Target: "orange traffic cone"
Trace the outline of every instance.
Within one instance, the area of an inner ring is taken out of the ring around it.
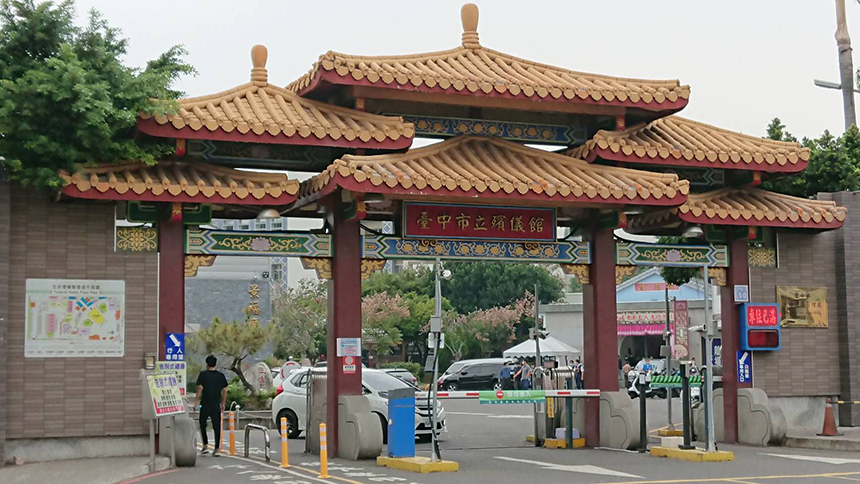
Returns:
[[[839,436],[844,435],[838,432],[830,400],[828,399],[826,404],[824,418],[823,428],[822,433],[816,434],[819,436]]]

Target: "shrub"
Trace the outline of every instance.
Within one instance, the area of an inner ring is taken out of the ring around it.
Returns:
[[[229,410],[234,402],[243,408],[247,406],[249,399],[249,393],[240,380],[235,376],[228,385],[227,390],[227,404],[225,410]]]

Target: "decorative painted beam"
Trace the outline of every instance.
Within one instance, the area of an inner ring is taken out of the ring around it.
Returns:
[[[185,248],[186,254],[211,255],[249,255],[311,257],[331,257],[331,247],[330,236],[325,234],[301,233],[241,232],[216,230],[188,229],[186,233],[186,241]]]
[[[186,255],[184,260],[185,260],[184,272],[186,277],[196,277],[199,267],[209,267],[213,265],[217,256],[213,255]]]
[[[575,126],[476,119],[449,117],[426,116],[395,114],[403,117],[406,122],[414,123],[416,136],[421,136],[437,138],[444,138],[463,135],[472,135],[493,136],[513,141],[529,143],[541,143],[572,146],[584,143],[587,139],[587,132],[585,126]]]
[[[324,280],[328,280],[332,278],[331,258],[313,258],[303,257],[300,259],[304,269],[309,270],[315,270],[319,279]],[[362,259],[361,270],[361,279],[368,279],[371,273],[381,270],[385,265],[386,260],[380,259]]]
[[[437,257],[447,260],[472,260],[584,264],[589,264],[591,260],[590,247],[587,242],[503,242],[480,240],[416,239],[404,239],[397,237],[366,235],[364,239],[364,257],[371,259],[433,260]]]
[[[565,274],[574,275],[581,284],[590,284],[590,274],[588,265],[580,264],[559,264]],[[726,286],[726,268],[718,267],[711,267],[708,271],[714,285],[721,286]],[[635,271],[635,266],[628,266],[616,265],[616,285],[621,284],[626,276],[632,275]]]
[[[720,245],[683,245],[638,243],[617,241],[616,246],[616,264],[621,265],[643,265],[689,267],[701,267],[705,265],[712,267],[728,267],[728,247]]]
[[[120,251],[137,252],[158,252],[158,232],[156,228],[150,227],[117,227],[116,231],[115,246],[116,250]]]

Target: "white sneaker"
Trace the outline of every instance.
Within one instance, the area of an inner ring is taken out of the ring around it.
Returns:
[[[200,454],[208,454],[209,450],[208,451],[208,446],[203,446],[202,451],[201,449]]]
[[[212,453],[213,457],[217,457],[220,456],[220,450],[217,448],[215,448]]]

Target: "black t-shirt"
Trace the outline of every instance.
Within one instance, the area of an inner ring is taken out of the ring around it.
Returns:
[[[201,399],[201,406],[208,407],[219,406],[221,402],[221,391],[228,386],[226,378],[222,373],[216,370],[205,370],[200,372],[197,381],[197,385],[203,387]]]

